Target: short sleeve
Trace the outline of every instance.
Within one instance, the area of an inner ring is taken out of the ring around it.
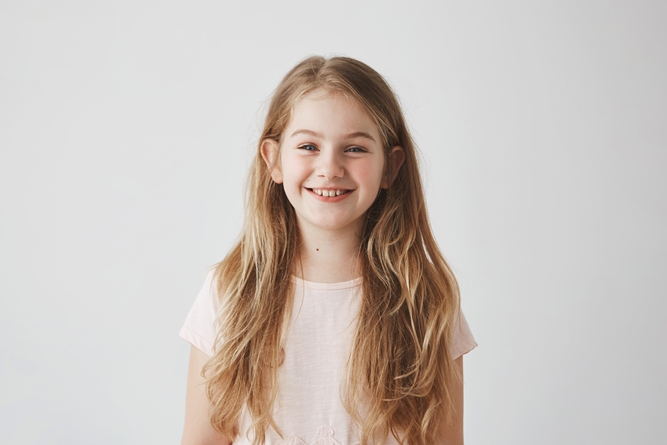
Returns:
[[[202,287],[178,335],[196,347],[209,356],[213,355],[213,348],[216,336],[215,319],[219,305],[216,286],[214,280],[214,269],[208,274]]]
[[[469,352],[477,346],[477,345],[463,312],[460,312],[459,316],[457,319],[452,332],[452,342],[450,351],[451,353],[452,359],[456,359],[461,356]]]

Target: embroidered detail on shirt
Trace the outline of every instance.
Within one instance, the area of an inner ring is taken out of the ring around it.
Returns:
[[[342,445],[337,440],[333,438],[334,434],[335,434],[333,430],[330,426],[326,426],[319,429],[317,437],[315,441],[312,445]],[[306,442],[297,436],[292,436],[283,443],[286,445],[307,445]]]

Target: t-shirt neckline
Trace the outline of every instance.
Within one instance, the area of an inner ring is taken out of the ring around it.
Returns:
[[[327,283],[308,281],[302,279],[292,275],[292,281],[298,286],[310,289],[315,289],[334,290],[351,288],[359,286],[362,284],[362,276],[352,280],[341,282],[331,283]]]

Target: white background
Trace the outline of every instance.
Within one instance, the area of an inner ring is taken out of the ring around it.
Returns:
[[[123,0],[95,2],[0,0],[0,444],[178,444],[181,438],[188,346],[177,334],[209,267],[222,258],[238,234],[242,223],[242,188],[268,97],[286,71],[309,54],[345,55],[361,59],[384,75],[397,91],[422,154],[432,223],[442,248],[461,280],[463,307],[480,346],[466,357],[466,435],[468,444],[666,444],[667,382],[666,314],[667,222],[667,3],[659,1],[444,1],[440,2],[346,1],[258,2]]]

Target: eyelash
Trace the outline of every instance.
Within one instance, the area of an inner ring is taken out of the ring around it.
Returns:
[[[361,147],[357,146],[352,146],[345,150],[346,152],[357,153],[362,153],[367,151],[367,150]],[[312,144],[305,144],[298,146],[298,148],[307,151],[313,151],[318,150],[316,146]]]

